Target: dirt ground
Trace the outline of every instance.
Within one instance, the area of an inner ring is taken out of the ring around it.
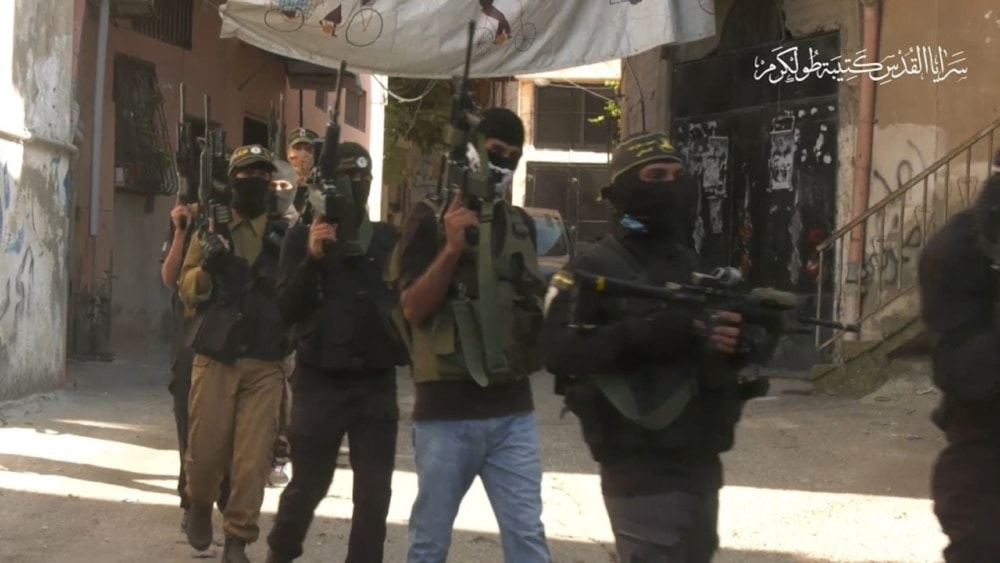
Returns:
[[[806,382],[775,380],[770,396],[751,402],[740,426],[735,449],[724,457],[727,471],[720,516],[721,562],[806,561],[938,562],[945,543],[928,498],[930,467],[944,440],[927,418],[938,398],[921,367],[915,364],[911,374],[861,401],[813,396]],[[180,512],[174,492],[178,460],[164,357],[149,357],[105,363],[70,363],[73,390],[41,395],[0,406],[0,562],[191,562],[193,554],[178,527]],[[534,378],[537,417],[543,443],[545,524],[555,562],[616,562],[594,462],[590,459],[572,414],[560,419],[561,401],[552,394],[552,377],[542,373]],[[300,562],[343,561],[349,529],[351,470],[341,468],[319,510]],[[496,523],[478,481],[465,500],[456,523],[450,562],[502,562]],[[407,519],[416,488],[408,419],[400,425],[385,561],[405,561]],[[262,534],[269,530],[281,489],[269,489],[264,504]],[[412,403],[412,384],[400,375],[400,402],[405,414]],[[252,560],[263,562],[266,546],[260,541],[249,548]]]

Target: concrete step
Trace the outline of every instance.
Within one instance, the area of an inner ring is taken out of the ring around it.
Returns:
[[[916,315],[908,316],[896,315],[882,322],[883,338],[876,340],[840,341],[834,363],[815,365],[809,372],[817,393],[858,398],[866,396],[882,386],[889,380],[906,374],[907,370],[916,369],[909,359],[893,360],[893,352],[907,345],[925,331]]]

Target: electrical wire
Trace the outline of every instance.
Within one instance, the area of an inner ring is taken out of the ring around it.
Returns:
[[[401,103],[411,103],[420,101],[430,93],[437,84],[437,81],[430,80],[425,91],[416,97],[412,98],[405,98],[393,92],[389,89],[387,84],[384,84],[373,75],[370,78],[377,83],[389,96]]]

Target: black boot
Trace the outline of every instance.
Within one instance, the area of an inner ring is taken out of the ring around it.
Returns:
[[[193,503],[189,509],[186,532],[189,543],[193,548],[199,551],[203,551],[207,549],[211,546],[213,533],[212,526],[212,505],[203,503]]]
[[[180,521],[180,530],[185,533],[187,529],[187,525],[189,517],[189,509],[184,509],[182,517]]]
[[[292,559],[288,559],[275,554],[271,549],[268,552],[267,558],[265,563],[292,563]]]
[[[246,541],[240,538],[234,537],[226,537],[225,543],[222,555],[222,563],[251,563],[245,552]]]

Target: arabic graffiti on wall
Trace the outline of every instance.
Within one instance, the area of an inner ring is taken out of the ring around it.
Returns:
[[[800,56],[799,46],[773,48],[774,60],[770,61],[760,56],[754,57],[754,79],[759,81],[765,78],[772,84],[802,82],[808,79],[832,78],[839,82],[854,80],[863,74],[868,74],[872,80],[884,84],[903,77],[915,76],[922,80],[929,76],[935,84],[941,82],[953,75],[959,75],[958,81],[967,79],[968,68],[960,65],[967,60],[964,51],[950,52],[942,47],[914,46],[904,51],[900,49],[883,57],[880,61],[867,62],[867,50],[857,51],[853,57],[837,55],[823,61],[818,50],[809,47],[805,56]]]

